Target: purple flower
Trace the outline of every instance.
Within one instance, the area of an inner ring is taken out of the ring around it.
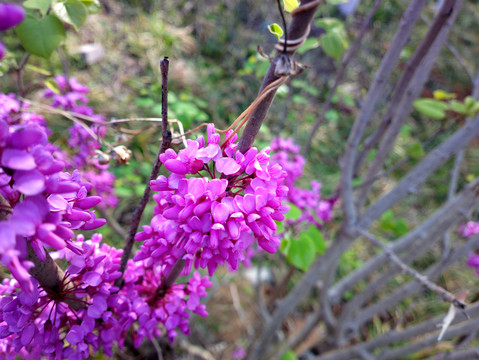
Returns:
[[[25,12],[22,6],[11,3],[0,3],[0,31],[4,31],[17,25],[22,22],[25,17]]]
[[[0,41],[0,60],[3,59],[7,52],[7,50],[4,44]]]
[[[207,267],[211,275],[219,265],[227,265],[232,269],[236,269],[239,263],[246,260],[245,254],[256,239],[260,247],[269,252],[275,252],[279,245],[279,237],[275,235],[276,227],[274,220],[282,220],[288,208],[280,203],[289,190],[282,184],[286,174],[279,165],[269,165],[269,149],[258,152],[256,148],[250,149],[245,155],[234,151],[236,145],[230,140],[223,151],[219,144],[219,135],[215,134],[214,127],[211,123],[208,127],[208,140],[207,145],[202,137],[197,140],[188,140],[186,148],[176,153],[170,149],[159,157],[167,169],[173,172],[168,178],[161,176],[156,180],[151,182],[152,189],[158,191],[154,198],[157,204],[150,226],[145,226],[143,232],[137,234],[136,239],[144,241],[135,259],[166,264],[167,268],[179,258],[183,258],[186,262],[185,274],[189,272],[192,265],[203,268]],[[185,177],[186,174],[200,175],[202,177]]]

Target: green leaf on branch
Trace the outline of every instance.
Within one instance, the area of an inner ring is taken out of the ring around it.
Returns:
[[[290,207],[290,210],[285,214],[285,218],[287,219],[294,220],[298,220],[302,213],[300,209],[296,206],[290,203],[286,204]]]
[[[439,120],[445,118],[446,115],[445,112],[448,108],[447,104],[441,101],[433,99],[427,98],[423,98],[416,100],[413,104],[414,108],[422,114],[430,118]]]
[[[292,350],[288,350],[284,353],[283,353],[280,359],[281,360],[296,360],[298,359],[295,353]]]
[[[315,38],[307,38],[303,44],[297,51],[298,54],[302,54],[312,49],[314,49],[321,45],[319,39]]]
[[[314,245],[309,238],[290,239],[284,238],[281,244],[281,250],[284,254],[289,262],[296,267],[304,271],[306,271],[313,262],[316,255]]]
[[[81,0],[81,1],[85,6],[90,14],[92,14],[100,12],[103,9],[99,0]]]
[[[284,10],[287,12],[291,12],[295,10],[295,9],[299,7],[299,2],[296,0],[284,0]]]
[[[467,112],[467,110],[465,104],[461,102],[456,100],[453,100],[449,102],[449,109],[459,114],[465,115]]]
[[[324,254],[326,247],[325,239],[317,227],[313,225],[310,225],[307,231],[301,235],[305,234],[305,236],[309,237],[314,246],[316,253],[320,254]]]
[[[46,14],[51,4],[52,0],[28,0],[23,3],[24,7],[29,9],[38,10],[39,10],[43,17]]]
[[[282,37],[283,33],[283,29],[278,24],[274,23],[268,26],[268,28],[269,32],[276,36],[278,40]]]
[[[419,159],[423,157],[424,155],[424,150],[420,142],[416,142],[414,143],[408,147],[406,151],[409,156],[414,159]]]
[[[320,43],[325,53],[329,56],[335,59],[339,59],[344,52],[346,48],[341,37],[337,32],[332,31],[323,35],[320,39]]]
[[[470,96],[469,96],[465,98],[464,103],[466,110],[466,114],[468,117],[472,117],[476,115],[479,110],[479,102],[472,97]]]
[[[60,20],[73,26],[76,31],[82,26],[86,19],[88,14],[87,9],[83,3],[79,0],[67,0],[65,1],[56,3],[53,7],[53,11]]]
[[[30,15],[28,15],[25,19],[16,29],[16,31],[21,43],[25,50],[35,55],[48,59],[52,53],[60,44],[65,38],[65,30],[63,25],[59,19],[53,15],[49,15],[39,20]]]
[[[56,94],[60,94],[61,92],[59,88],[58,84],[55,80],[51,79],[47,79],[49,80],[45,81],[45,87],[46,87],[51,90]]]
[[[322,28],[326,30],[326,31],[330,31],[336,28],[344,28],[344,26],[342,22],[338,19],[334,18],[323,18],[316,20],[315,23],[317,26]]]
[[[442,90],[435,90],[433,93],[434,100],[435,99],[439,100],[443,100],[454,99],[456,96],[456,94],[450,93],[448,93]]]
[[[280,248],[281,251],[289,262],[296,267],[306,272],[313,262],[317,254],[324,254],[326,247],[324,238],[318,229],[313,224],[305,231],[301,232],[297,239],[284,238],[281,243]]]

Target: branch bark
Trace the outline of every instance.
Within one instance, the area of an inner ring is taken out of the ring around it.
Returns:
[[[148,181],[142,197],[138,205],[133,212],[129,231],[127,237],[126,242],[122,256],[119,270],[123,275],[115,281],[115,286],[122,286],[124,272],[132,251],[135,236],[145,208],[150,198],[151,190],[150,185],[150,181],[155,180],[157,177],[162,164],[159,159],[159,156],[169,148],[171,141],[171,134],[168,129],[168,105],[167,101],[168,97],[168,77],[169,61],[167,56],[161,61],[160,65],[162,77],[162,140]]]
[[[318,0],[302,0],[300,6],[292,13],[293,18],[288,31],[288,42],[294,42],[295,40],[305,38],[309,31],[311,22],[318,7],[322,1]],[[252,146],[275,95],[276,91],[273,91],[257,106],[246,126],[238,144],[238,151],[245,153]],[[277,65],[283,53],[278,51],[277,55],[271,60],[271,64],[265,76],[259,92],[260,93],[269,85],[280,78],[276,73]],[[290,48],[287,53],[289,57],[293,56],[296,49]]]

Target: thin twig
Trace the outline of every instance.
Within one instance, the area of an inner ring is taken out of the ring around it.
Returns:
[[[248,321],[246,314],[241,304],[237,286],[233,283],[230,283],[230,293],[232,298],[233,304],[234,307],[249,336],[252,336],[254,331],[253,327],[251,325]]]
[[[400,267],[401,271],[410,275],[418,282],[425,287],[431,291],[441,296],[443,300],[452,304],[456,307],[462,310],[466,308],[466,304],[457,298],[456,296],[445,289],[435,284],[429,280],[426,277],[404,263],[391,249],[387,247],[373,235],[367,231],[363,230],[359,230],[361,234],[375,245],[379,247],[383,250],[390,260]]]
[[[379,147],[375,157],[368,169],[365,177],[367,184],[369,179],[375,176],[383,165],[391,150],[412,106],[413,101],[417,98],[426,82],[433,67],[434,62],[445,42],[459,11],[462,4],[462,0],[445,0],[435,20],[425,36],[408,62],[404,71],[400,79],[397,84],[383,120],[378,128],[370,138],[368,147],[374,146],[380,140]],[[364,204],[372,186],[372,182],[370,184],[363,188],[357,199],[356,206],[359,210]]]
[[[389,78],[399,59],[401,51],[407,44],[412,30],[419,17],[419,13],[426,3],[426,0],[413,0],[409,4],[401,18],[398,29],[376,73],[363,105],[350,133],[347,142],[344,155],[341,161],[341,173],[340,186],[342,201],[342,206],[345,218],[345,222],[350,226],[356,222],[356,212],[354,207],[353,186],[353,179],[357,166],[359,145],[373,114],[375,108],[379,100],[383,98],[384,94],[384,89]]]
[[[17,75],[17,79],[18,93],[21,98],[23,98],[25,94],[24,93],[24,86],[23,81],[22,72],[31,54],[27,52],[22,59],[19,65],[15,70]],[[23,104],[23,101],[20,103]]]
[[[142,197],[138,205],[132,215],[129,231],[122,256],[119,270],[122,274],[122,276],[116,280],[115,285],[118,286],[122,285],[123,274],[125,270],[127,262],[130,257],[132,251],[134,240],[144,209],[149,201],[151,192],[150,181],[155,180],[157,177],[162,164],[159,159],[160,155],[167,150],[171,142],[171,135],[168,130],[167,104],[168,86],[168,72],[169,62],[167,57],[165,57],[160,64],[162,75],[162,140],[148,181]]]

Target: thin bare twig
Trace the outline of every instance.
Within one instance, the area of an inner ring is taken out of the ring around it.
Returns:
[[[168,75],[169,61],[167,57],[165,57],[160,64],[162,75],[162,140],[148,181],[142,197],[138,205],[132,215],[130,226],[121,260],[119,271],[123,274],[125,270],[127,262],[130,257],[132,250],[135,236],[144,210],[150,198],[151,190],[150,185],[150,181],[155,180],[157,177],[162,164],[159,159],[160,155],[166,151],[170,145],[171,141],[171,135],[168,130],[168,119],[167,115],[168,111],[167,103],[168,89]],[[116,280],[115,285],[118,286],[122,285],[122,280],[123,276],[122,276]]]
[[[254,330],[251,324],[248,320],[245,312],[241,304],[237,286],[233,283],[230,283],[230,293],[232,298],[233,304],[234,307],[249,336],[253,335]]]
[[[401,271],[410,275],[418,282],[425,287],[431,291],[441,296],[443,300],[448,302],[452,304],[456,307],[462,310],[466,308],[466,304],[457,298],[456,296],[445,289],[435,284],[429,280],[426,277],[404,263],[391,249],[387,247],[373,235],[367,231],[363,230],[360,230],[361,235],[363,236],[376,246],[381,248],[385,253],[391,261],[393,261],[396,265],[400,267]]]
[[[368,185],[362,188],[356,202],[356,206],[359,210],[363,205],[372,186],[372,182],[368,181],[375,176],[386,160],[393,146],[403,124],[407,120],[407,115],[412,107],[412,103],[418,96],[428,78],[437,57],[446,40],[452,26],[462,5],[462,1],[450,0],[445,0],[436,18],[424,38],[407,64],[405,69],[397,85],[382,122],[370,138],[368,147],[374,146],[380,140],[379,148],[373,161],[366,172],[365,181]]]
[[[419,17],[420,12],[426,3],[426,0],[414,0],[409,3],[408,7],[402,16],[400,22],[398,29],[383,59],[371,85],[364,103],[350,133],[345,149],[344,155],[341,161],[341,173],[340,186],[342,202],[342,207],[345,218],[345,222],[350,226],[356,222],[356,212],[354,207],[353,188],[353,179],[358,158],[358,148],[377,103],[384,95],[384,89],[387,80],[390,76],[399,58],[401,51],[408,42],[410,34]]]

